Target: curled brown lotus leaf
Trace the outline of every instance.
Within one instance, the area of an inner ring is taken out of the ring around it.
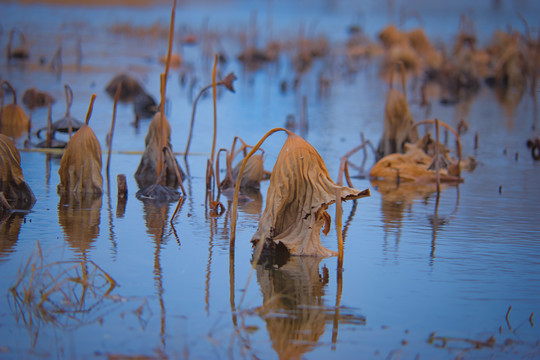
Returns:
[[[124,102],[129,102],[133,100],[139,94],[144,92],[142,85],[133,77],[127,74],[120,74],[111,79],[107,85],[105,90],[110,97],[114,99],[118,86],[122,85],[121,86],[121,91],[119,101]]]
[[[383,157],[395,153],[404,153],[404,144],[407,142],[416,142],[418,139],[418,133],[416,129],[413,129],[414,119],[411,115],[407,101],[404,95],[396,89],[390,89],[385,107],[385,114],[383,135],[379,143],[378,150],[379,157]]]
[[[326,248],[320,243],[320,231],[328,221],[329,215],[324,214],[329,205],[334,204],[338,195],[343,200],[356,199],[362,197],[369,196],[369,190],[361,191],[349,187],[339,186],[332,181],[321,157],[315,149],[307,142],[297,135],[290,133],[280,153],[273,169],[267,194],[266,207],[260,220],[258,228],[251,241],[256,244],[264,235],[266,244],[270,247],[283,243],[291,255],[326,256],[333,256],[338,254]]]
[[[9,87],[13,96],[13,102],[5,105],[0,108],[0,133],[13,138],[17,138],[28,132],[30,121],[23,108],[17,104],[15,91],[11,85],[5,80],[1,82],[2,87],[4,84]]]
[[[20,164],[21,162],[20,155],[13,141],[5,135],[0,134],[0,191],[4,196],[7,202],[12,209],[20,209],[27,210],[31,208],[35,202],[35,197],[32,191],[26,182],[24,178]]]
[[[77,195],[92,194],[102,194],[102,189],[103,179],[101,174],[102,164],[100,144],[91,128],[87,125],[83,125],[72,137],[69,141],[61,160],[59,169],[60,183],[58,186],[58,193],[69,192]]]
[[[261,154],[251,156],[246,163],[241,181],[241,189],[260,189],[260,182],[262,181],[264,173],[263,160],[263,155]],[[238,175],[242,162],[240,162],[232,169],[232,175],[234,183],[232,185],[233,187],[236,182]]]
[[[158,177],[158,169],[162,168],[159,161],[163,162],[163,146],[167,146],[171,147],[170,141],[171,135],[171,127],[166,117],[164,117],[164,121],[162,125],[161,113],[157,112],[150,122],[147,135],[145,139],[145,150],[142,156],[141,161],[136,171],[135,176],[138,186],[142,189],[157,183]],[[166,186],[175,188],[180,185],[175,172],[175,164],[172,162],[177,160],[167,156],[165,159],[165,167],[162,171],[165,181]],[[178,164],[177,165],[182,179],[185,176]]]
[[[373,167],[370,172],[370,177],[376,179],[398,181],[436,182],[436,174],[434,169],[429,169],[434,159],[429,156],[421,149],[417,145],[405,143],[406,152],[403,154],[394,153],[386,156],[379,160]],[[456,176],[449,175],[447,169],[441,168],[439,171],[441,182],[460,182],[463,180]]]

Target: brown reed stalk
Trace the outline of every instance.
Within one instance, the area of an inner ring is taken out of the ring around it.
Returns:
[[[113,109],[111,124],[110,133],[108,144],[108,154],[107,158],[106,171],[108,175],[109,173],[110,165],[110,161],[112,146],[113,137],[115,125],[116,117],[117,103],[121,92],[122,84],[120,82],[114,98]]]

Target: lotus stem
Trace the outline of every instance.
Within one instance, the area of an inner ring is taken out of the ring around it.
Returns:
[[[214,56],[214,63],[212,73],[212,78],[213,100],[213,107],[214,111],[213,116],[213,137],[211,153],[211,162],[213,163],[214,161],[215,149],[217,130],[217,115],[216,88],[217,90],[216,77],[217,64],[218,58],[216,53]]]
[[[174,31],[175,15],[176,4],[176,0],[173,0],[173,5],[171,11],[171,16],[169,32],[168,46],[167,59],[166,57],[165,71],[164,73],[165,79],[167,78],[170,65],[170,61],[171,57],[172,47]],[[163,86],[166,87],[166,85]]]
[[[92,114],[93,106],[96,96],[96,94],[92,94],[91,97],[89,106],[86,117],[85,121],[85,125],[87,125],[88,126],[91,115]]]
[[[456,139],[456,143],[458,159],[458,165],[461,161],[462,154],[460,137],[456,130],[455,130],[447,124],[444,122],[437,119],[436,119],[438,123],[439,124],[449,130],[453,133]],[[418,126],[418,125],[429,124],[435,124],[435,120],[424,120],[414,124],[411,129]],[[458,168],[458,176],[460,176],[460,172],[459,165]]]
[[[174,155],[171,150],[169,146],[165,146],[164,148],[163,146],[163,152],[167,155],[168,155],[171,161],[174,165],[174,169],[181,189],[184,197],[188,195],[187,194],[183,185],[183,182],[181,176],[180,171],[174,157]]]
[[[235,189],[233,199],[230,233],[230,247],[234,247],[235,243],[235,236],[237,216],[238,198],[241,182],[242,175],[247,161],[260,147],[269,136],[279,131],[283,131],[290,135],[293,133],[284,128],[274,128],[267,132],[251,150],[245,157],[243,161],[236,180]]]
[[[1,86],[6,85],[8,87],[12,94],[13,100],[13,104],[16,104],[17,102],[16,98],[16,94],[15,90],[11,84],[6,80],[2,80],[1,84],[3,85]]]
[[[72,135],[72,127],[71,122],[70,109],[72,105],[73,99],[73,94],[72,90],[69,85],[65,84],[64,87],[65,91],[66,105],[66,110],[65,117],[67,118],[69,139]]]
[[[435,162],[436,182],[437,194],[441,193],[440,192],[440,176],[439,172],[440,168],[439,163],[440,152],[439,147],[439,121],[436,117],[434,121],[435,123],[436,132],[435,153]]]
[[[113,137],[116,117],[117,103],[121,92],[122,84],[120,83],[118,87],[114,98],[113,109],[111,124],[110,133],[108,144],[108,152],[106,168],[107,174],[109,174],[110,165],[110,161],[112,146]]]

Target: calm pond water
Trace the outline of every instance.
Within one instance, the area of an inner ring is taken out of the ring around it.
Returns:
[[[191,152],[186,163],[178,156],[182,168],[190,171],[185,184],[188,196],[171,226],[170,219],[177,203],[162,205],[136,200],[137,185],[133,175],[139,163],[149,121],[142,120],[137,130],[132,124],[134,117],[131,105],[118,105],[109,185],[104,175],[104,196],[78,204],[68,203],[57,195],[59,156],[23,150],[24,137],[18,139],[24,176],[38,199],[30,213],[16,213],[0,225],[0,358],[37,358],[234,358],[285,359],[372,358],[377,359],[540,358],[540,186],[540,163],[533,160],[525,141],[538,135],[535,101],[528,92],[515,103],[500,103],[492,89],[484,85],[471,100],[447,107],[434,96],[429,114],[455,126],[464,117],[470,126],[462,138],[464,156],[474,156],[479,164],[458,187],[445,187],[438,198],[433,187],[377,186],[352,169],[354,187],[371,190],[371,197],[344,203],[343,216],[345,248],[343,272],[337,271],[337,258],[296,257],[279,266],[268,261],[253,268],[250,241],[264,207],[268,181],[262,183],[260,194],[240,205],[234,257],[229,250],[230,210],[219,217],[211,217],[205,205],[205,170],[210,151],[213,113],[211,97],[204,97],[198,105]],[[219,92],[217,148],[229,148],[235,135],[254,145],[268,129],[284,126],[289,113],[300,119],[305,96],[308,126],[304,137],[320,152],[334,181],[337,177],[341,156],[359,144],[361,132],[376,145],[382,133],[387,84],[379,77],[379,59],[361,62],[358,72],[345,74],[339,55],[350,25],[360,25],[371,40],[388,24],[408,14],[404,29],[422,26],[430,38],[450,46],[458,30],[461,12],[474,19],[480,46],[485,45],[496,29],[516,28],[523,33],[522,14],[537,34],[540,4],[533,1],[434,2],[424,1],[325,1],[207,2],[178,2],[174,52],[183,54],[183,67],[171,68],[167,90],[166,112],[172,126],[172,150],[182,152],[186,144],[193,97],[211,81],[212,54],[220,51],[228,60],[217,68],[222,75],[232,71],[238,76],[235,93]],[[12,83],[19,97],[29,87],[50,92],[57,100],[53,108],[53,120],[65,115],[64,84],[69,84],[75,93],[71,114],[83,121],[92,92],[97,95],[90,124],[104,149],[114,103],[103,88],[116,75],[124,71],[137,78],[156,99],[159,94],[160,57],[166,55],[170,5],[161,3],[146,7],[126,7],[120,1],[106,7],[0,2],[0,48],[7,47],[9,29],[16,25],[25,35],[32,57],[24,64],[8,63],[0,57],[0,77]],[[247,71],[236,58],[246,41],[263,45],[268,39],[291,40],[301,35],[312,39],[324,34],[336,55],[316,61],[293,92],[294,75],[287,52],[274,64]],[[40,310],[24,301],[24,289],[38,297],[54,286],[61,283],[63,293],[56,291],[56,306]],[[277,134],[265,142],[265,169],[271,170],[286,136]],[[409,100],[416,121],[426,117],[426,109],[419,106],[419,89],[410,81]],[[116,175],[126,174],[129,194],[125,204],[117,199]],[[51,72],[48,63],[61,45],[62,73]],[[34,130],[46,125],[47,110],[37,110],[32,115]],[[325,247],[338,250],[334,223],[329,234],[321,239]],[[317,94],[320,73],[331,79],[327,94]],[[179,38],[194,33],[199,41],[194,45],[182,45]],[[67,278],[91,281],[86,289]],[[119,284],[111,290],[104,272]],[[49,266],[34,272],[31,281],[32,264]],[[371,154],[364,167],[367,172],[374,162]],[[155,36],[152,29],[161,29],[165,36]],[[360,153],[351,161],[362,164]],[[78,66],[77,48],[83,52]]]

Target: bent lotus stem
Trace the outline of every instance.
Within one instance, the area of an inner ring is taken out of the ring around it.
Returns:
[[[247,161],[260,147],[269,136],[279,131],[283,131],[290,135],[293,133],[285,128],[274,128],[267,132],[251,150],[245,157],[240,168],[237,178],[234,192],[232,210],[230,232],[230,247],[234,247],[235,243],[235,236],[237,217],[238,197],[240,189],[242,175]]]
[[[192,137],[196,108],[198,101],[205,92],[213,86],[213,84],[209,84],[201,89],[199,93],[193,102],[190,126],[188,138],[186,146],[184,153],[184,158],[186,159],[188,155]],[[216,83],[216,86],[221,85],[225,86],[229,90],[234,93],[234,89],[233,84],[234,80],[236,80],[234,73],[229,73],[226,77]]]
[[[15,90],[11,84],[6,80],[2,80],[1,84],[2,86],[5,85],[7,86],[12,94],[13,101],[11,102],[14,104],[16,104],[16,94]]]
[[[456,143],[458,159],[458,176],[460,176],[460,170],[459,163],[461,162],[462,154],[461,143],[459,135],[455,129],[454,129],[444,122],[440,120],[436,119],[437,123],[449,130],[453,133],[456,139]],[[412,125],[411,129],[412,129],[420,125],[429,124],[436,124],[435,120],[422,120],[424,121],[417,122]]]

